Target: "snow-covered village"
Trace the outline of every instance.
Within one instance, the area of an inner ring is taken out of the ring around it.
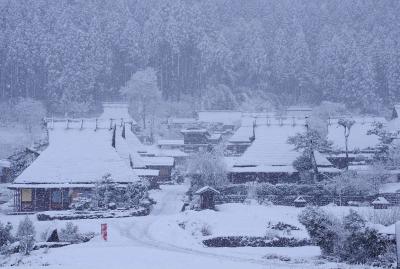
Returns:
[[[236,269],[304,268],[335,269],[400,268],[400,2],[393,0],[245,0],[0,0],[0,268],[150,268],[199,268]]]

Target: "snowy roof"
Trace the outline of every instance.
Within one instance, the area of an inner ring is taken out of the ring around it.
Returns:
[[[212,140],[219,140],[220,139],[222,135],[218,133],[214,133],[210,134],[210,135],[209,139]]]
[[[384,118],[368,117],[362,118],[352,118],[355,122],[351,129],[348,142],[349,150],[352,151],[371,149],[376,147],[379,143],[379,137],[375,135],[367,135],[367,132],[373,128],[373,122],[386,122]],[[344,131],[343,127],[338,124],[338,119],[331,119],[330,122],[331,123],[328,127],[328,139],[332,141],[334,148],[341,151],[345,150],[345,144]]]
[[[220,194],[221,193],[217,190],[209,186],[205,186],[201,188],[196,191],[195,194],[201,194],[207,192],[212,192],[216,194]]]
[[[229,138],[229,142],[232,143],[250,143],[251,141],[250,139],[253,135],[253,126],[251,125],[245,125],[247,126],[242,126],[236,130],[236,132]]]
[[[182,128],[181,133],[207,133],[209,132],[205,129],[193,128],[189,128],[185,129],[183,129]]]
[[[192,124],[197,123],[197,119],[193,118],[177,118],[171,117],[167,119],[169,125],[170,124]]]
[[[304,127],[299,125],[292,126],[292,125],[263,125],[255,127],[255,140],[251,145],[237,161],[235,165],[240,166],[252,165],[265,166],[291,166],[300,154],[300,153],[295,150],[293,146],[287,143],[288,138],[304,131]],[[331,164],[325,157],[318,153],[316,153],[317,165],[330,166]]]
[[[308,106],[290,106],[285,110],[288,111],[312,111],[312,108]]]
[[[68,129],[56,127],[49,130],[49,145],[37,159],[26,169],[22,173],[14,182],[17,183],[89,183],[98,181],[105,175],[109,173],[116,182],[126,183],[139,180],[139,179],[111,145],[113,131],[108,129],[100,129],[96,130],[90,129]]]
[[[134,169],[135,174],[139,176],[139,177],[142,176],[159,176],[159,170],[153,169]]]
[[[184,140],[158,140],[157,143],[160,146],[183,146],[184,144]]]
[[[187,157],[188,155],[188,154],[179,149],[158,149],[156,156],[165,157]]]
[[[135,125],[136,123],[129,114],[128,110],[130,106],[126,103],[103,103],[103,112],[101,116],[98,118],[107,120],[112,119],[118,120],[122,119],[126,122],[133,122]]]
[[[296,202],[306,202],[306,201],[303,196],[299,196],[293,201]]]
[[[7,160],[1,159],[0,160],[0,167],[6,168],[10,168],[11,166],[11,162]]]
[[[210,111],[199,111],[198,113],[198,117],[200,122],[213,123],[221,123],[227,125],[233,125],[241,122],[242,114],[243,113],[239,111],[221,110],[214,110]]]
[[[393,182],[389,183],[386,183],[382,185],[379,191],[379,193],[396,193],[400,192],[400,182]]]
[[[260,165],[258,166],[238,167],[235,166],[230,168],[229,171],[235,173],[289,173],[293,173],[297,171],[293,166],[272,166]]]
[[[321,173],[340,173],[341,171],[340,169],[333,167],[318,167],[318,171]]]
[[[26,188],[31,188],[35,189],[35,188],[39,189],[60,188],[91,188],[95,186],[95,183],[91,183],[87,184],[83,183],[39,183],[41,184],[33,183],[13,183],[7,188],[11,189]]]
[[[154,166],[173,166],[174,164],[174,159],[171,157],[161,157],[155,156],[157,157],[142,157],[142,161],[147,165]]]
[[[371,203],[374,205],[386,205],[391,204],[383,197],[378,197]]]

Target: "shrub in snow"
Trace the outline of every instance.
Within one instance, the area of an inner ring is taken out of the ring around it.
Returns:
[[[382,255],[386,253],[389,245],[388,240],[381,235],[374,229],[367,228],[362,230],[353,232],[349,234],[345,240],[343,245],[343,249],[341,253],[341,259],[350,263],[365,263],[372,262]]]
[[[146,185],[140,182],[131,183],[125,186],[121,186],[114,182],[109,174],[103,177],[102,181],[96,183],[91,199],[91,207],[94,209],[115,209],[118,207],[123,206],[127,208],[142,206],[148,208],[154,203],[148,196],[148,189]],[[76,206],[81,206],[81,203],[77,203]],[[85,202],[83,201],[77,201],[80,202]]]
[[[88,197],[83,196],[79,195],[78,197],[74,198],[70,206],[70,208],[77,210],[87,210],[91,208],[93,204],[93,200]]]
[[[184,182],[184,175],[183,175],[181,170],[176,168],[174,168],[171,173],[171,177],[172,181],[173,181],[179,184]]]
[[[60,240],[64,242],[77,243],[83,241],[81,240],[81,236],[79,233],[78,226],[73,224],[72,222],[67,222],[65,228],[61,229],[59,234]]]
[[[343,222],[344,228],[345,229],[350,232],[356,232],[365,228],[365,221],[355,210],[351,209],[348,215],[347,215],[343,218]]]
[[[30,220],[28,216],[26,216],[19,224],[16,236],[17,240],[18,238],[19,246],[19,251],[25,255],[28,255],[34,247],[35,239],[36,232],[32,221]]]
[[[323,254],[335,257],[342,261],[353,263],[372,263],[378,261],[381,257],[385,256],[389,249],[390,241],[375,230],[367,227],[365,221],[358,213],[353,210],[343,218],[341,222],[335,219],[319,208],[306,208],[299,216],[299,220],[306,228],[311,238],[321,249]]]
[[[332,216],[328,215],[325,211],[317,207],[308,207],[303,210],[299,216],[299,222],[305,226],[312,240],[320,247],[323,254],[328,255],[333,254],[335,247],[335,241],[337,241],[337,235],[335,227],[339,221]]]
[[[136,183],[131,183],[126,187],[125,192],[125,200],[128,204],[129,207],[136,207],[143,204],[147,202],[148,198],[148,194],[147,187],[139,182],[134,182]]]
[[[8,251],[8,248],[10,244],[14,242],[14,239],[11,233],[12,227],[11,223],[4,224],[0,222],[0,253],[3,253]]]
[[[291,260],[291,258],[287,256],[274,254],[268,254],[264,256],[261,258],[272,260],[278,260],[287,262]]]
[[[275,224],[274,224],[270,222],[268,223],[267,228],[268,228],[281,231],[290,230],[300,230],[299,228],[293,225],[285,223],[279,221]]]
[[[203,236],[208,236],[212,235],[211,226],[210,226],[207,224],[203,224],[200,231]]]

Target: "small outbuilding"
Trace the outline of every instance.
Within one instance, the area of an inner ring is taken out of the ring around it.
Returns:
[[[374,208],[375,209],[387,209],[390,204],[384,197],[377,197],[373,202],[372,200],[372,204]]]
[[[294,201],[295,208],[296,207],[305,207],[307,203],[307,202],[304,198],[303,196],[298,196]]]
[[[199,208],[200,210],[207,209],[214,209],[215,207],[215,196],[220,194],[221,193],[217,190],[209,186],[204,186],[195,192],[194,194],[199,197],[198,202],[199,200]]]

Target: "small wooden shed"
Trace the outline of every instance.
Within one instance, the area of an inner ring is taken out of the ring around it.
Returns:
[[[376,209],[387,209],[390,203],[383,197],[377,197],[372,203],[372,204],[375,210]]]
[[[215,195],[219,195],[221,193],[220,192],[213,188],[209,186],[205,186],[201,188],[194,193],[195,195],[199,196],[199,209],[214,209],[215,207]]]
[[[307,202],[304,198],[303,196],[298,196],[294,201],[295,208],[296,207],[305,207],[307,203]]]

